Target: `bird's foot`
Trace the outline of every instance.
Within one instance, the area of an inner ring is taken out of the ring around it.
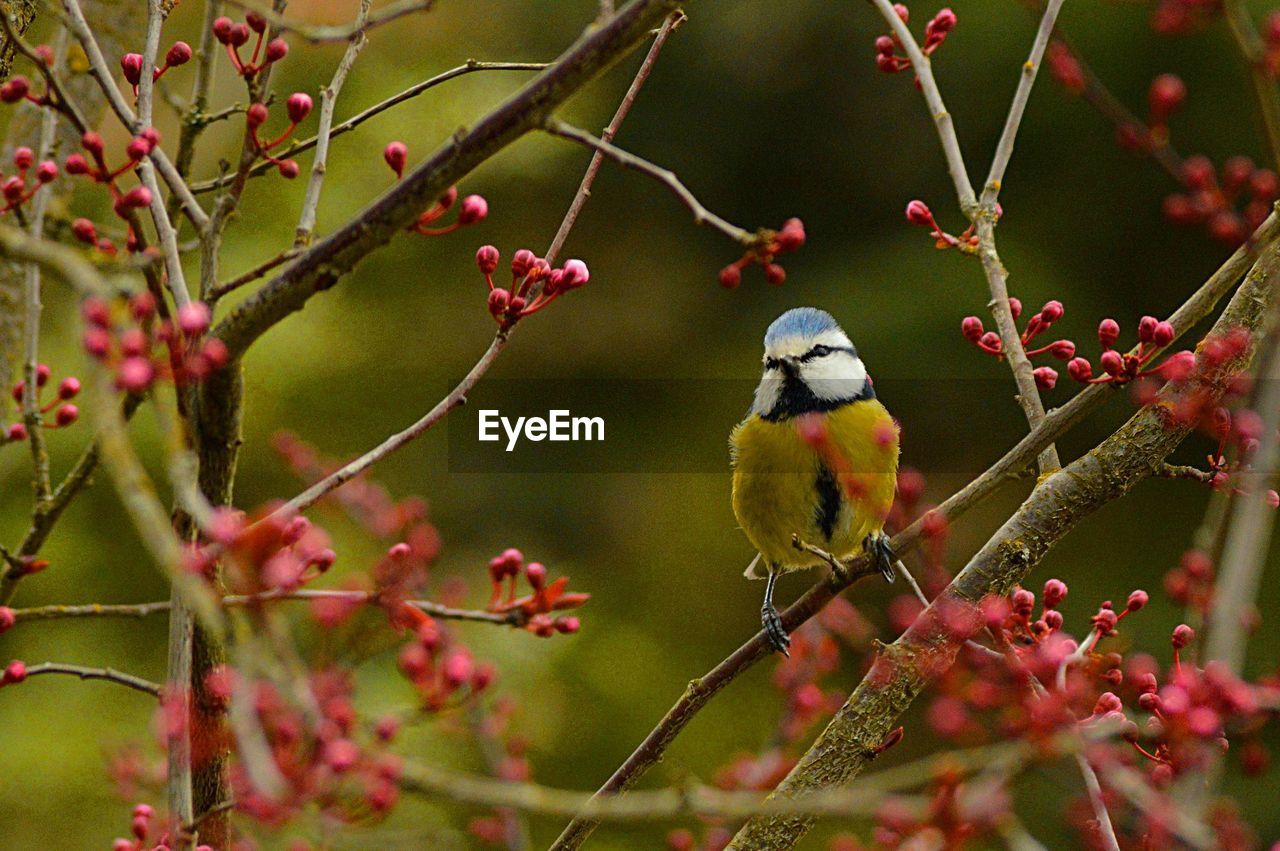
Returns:
[[[890,545],[890,537],[882,532],[878,532],[867,536],[863,543],[864,550],[870,555],[874,563],[880,570],[887,582],[892,583],[896,580],[895,568],[896,556]]]
[[[784,627],[778,610],[770,603],[761,608],[761,619],[764,632],[769,645],[775,650],[789,657],[789,647],[791,640]]]

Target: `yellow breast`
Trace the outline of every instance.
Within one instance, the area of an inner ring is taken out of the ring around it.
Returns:
[[[839,458],[836,471],[797,431],[796,420],[770,422],[753,415],[735,428],[730,439],[733,462],[733,507],[740,526],[767,563],[783,571],[815,565],[815,558],[792,547],[792,535],[842,557],[857,554],[866,535],[880,531],[894,499],[898,458],[898,428],[887,411],[877,399],[854,401],[828,413],[813,415],[823,418],[831,450]]]

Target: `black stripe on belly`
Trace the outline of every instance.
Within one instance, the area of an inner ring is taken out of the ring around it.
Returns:
[[[839,485],[834,475],[826,464],[821,464],[814,486],[818,496],[818,502],[815,520],[826,541],[830,542],[841,507],[841,494]]]

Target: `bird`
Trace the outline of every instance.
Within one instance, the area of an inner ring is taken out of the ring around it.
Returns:
[[[769,645],[787,656],[790,640],[773,601],[776,580],[783,574],[828,563],[813,549],[842,560],[867,551],[887,581],[893,582],[895,557],[883,528],[895,498],[899,447],[899,426],[876,396],[871,379],[851,340],[829,313],[809,306],[787,310],[770,325],[764,337],[763,374],[746,417],[731,433],[732,505],[738,524],[758,553],[744,574],[748,579],[766,579],[761,621]],[[796,538],[809,548],[796,547]]]

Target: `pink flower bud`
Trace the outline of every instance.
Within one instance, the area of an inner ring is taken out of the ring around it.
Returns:
[[[16,169],[25,170],[33,164],[34,160],[34,153],[31,148],[23,146],[16,149],[13,155],[13,162]]]
[[[396,141],[391,141],[385,148],[383,153],[384,159],[388,165],[398,177],[402,176],[407,162],[407,147],[404,142]]]
[[[877,54],[884,56],[892,56],[896,49],[896,45],[892,38],[888,35],[881,35],[875,41],[875,47]]]
[[[1211,161],[1203,155],[1188,157],[1183,163],[1182,180],[1189,188],[1198,190],[1207,189],[1213,186],[1215,182],[1215,170]]]
[[[993,331],[988,331],[981,336],[978,342],[981,346],[989,351],[997,352],[1001,351],[1002,345],[1001,341],[997,332]]]
[[[97,359],[104,359],[110,353],[110,333],[104,329],[95,327],[86,329],[82,338],[82,344],[88,354]]]
[[[1038,388],[1044,390],[1052,390],[1056,385],[1058,374],[1056,370],[1051,367],[1043,366],[1033,370],[1033,377]]]
[[[78,153],[69,155],[64,162],[64,168],[69,175],[81,175],[89,173],[89,166],[85,157]]]
[[[1155,317],[1147,315],[1141,318],[1138,325],[1138,338],[1141,343],[1149,343],[1154,340],[1155,332],[1158,321]]]
[[[295,92],[289,96],[286,102],[286,110],[289,117],[292,122],[297,123],[305,119],[309,114],[313,107],[313,102],[311,97],[305,93]]]
[[[491,245],[484,245],[476,252],[476,262],[478,267],[483,274],[490,275],[495,271],[500,261],[500,253],[496,247]]]
[[[74,237],[80,241],[91,245],[97,242],[97,235],[96,228],[91,220],[84,218],[79,218],[73,221],[71,229]],[[98,299],[86,300],[84,309],[86,319],[100,325],[105,325],[109,320],[105,303]],[[101,319],[89,320],[90,303],[93,303],[93,315]]]
[[[1103,352],[1100,358],[1100,363],[1104,371],[1108,374],[1114,376],[1121,376],[1124,372],[1124,360],[1120,353],[1114,350],[1110,349]]]
[[[531,586],[534,590],[542,590],[548,573],[546,568],[543,564],[536,562],[531,562],[526,566],[525,571],[526,578]]]
[[[464,226],[473,224],[486,218],[488,214],[488,206],[486,201],[481,195],[469,195],[463,199],[458,218],[459,223]]]
[[[16,616],[11,608],[0,606],[0,635],[11,628],[16,622]]]
[[[251,105],[246,113],[246,122],[250,128],[256,128],[265,123],[268,117],[268,109],[265,104],[258,102]]]
[[[741,273],[740,268],[736,265],[731,264],[721,269],[718,275],[718,280],[721,286],[727,289],[733,289],[737,287],[741,284]]]
[[[137,186],[130,190],[122,197],[121,202],[125,207],[140,208],[145,208],[151,205],[152,199],[150,191],[146,186]]]
[[[256,33],[263,33],[267,27],[267,20],[258,12],[250,10],[246,14],[245,19],[248,26]]]
[[[967,316],[962,321],[962,335],[971,342],[977,343],[984,333],[984,327],[980,318],[976,316]]]
[[[487,303],[488,310],[495,318],[500,317],[507,312],[511,301],[511,295],[506,289],[496,288],[489,293]]]
[[[1161,374],[1167,381],[1183,381],[1190,377],[1195,371],[1195,354],[1187,349],[1173,354],[1159,368]]]
[[[117,371],[117,382],[122,389],[134,393],[139,393],[147,389],[154,377],[154,370],[150,362],[142,357],[137,355],[124,358]]]
[[[1055,610],[1066,597],[1068,593],[1068,586],[1060,580],[1055,578],[1052,578],[1046,581],[1042,594],[1044,608]]]
[[[246,24],[240,23],[233,26],[230,32],[230,44],[234,47],[239,47],[247,43],[250,37],[250,29]]]
[[[79,379],[73,376],[68,376],[60,382],[58,390],[58,398],[62,400],[68,400],[78,395],[82,388]]]
[[[323,756],[325,762],[335,773],[343,773],[354,767],[359,760],[360,753],[357,744],[347,739],[336,739],[328,742],[324,745]]]
[[[177,41],[168,50],[165,57],[165,63],[167,66],[174,67],[180,66],[189,62],[193,54],[192,48],[185,41]]]
[[[299,164],[293,159],[281,161],[277,167],[278,172],[283,178],[291,180],[297,177],[300,172]]]
[[[277,37],[268,42],[265,52],[266,62],[273,63],[282,60],[289,53],[289,47],[287,43],[283,38]]]
[[[56,163],[50,159],[42,162],[37,166],[36,173],[36,179],[41,184],[46,184],[52,182],[58,176],[58,168]]]
[[[904,4],[898,3],[893,5],[894,11],[904,24],[909,22],[909,10]]]
[[[6,83],[0,87],[0,102],[12,104],[22,100],[26,97],[29,91],[29,82],[25,76],[19,75],[13,77]]]
[[[788,253],[797,250],[805,244],[806,234],[802,221],[796,217],[786,220],[782,229],[778,234],[777,240],[779,253]]]
[[[1120,330],[1118,323],[1114,319],[1106,318],[1100,322],[1098,329],[1098,338],[1100,343],[1104,349],[1112,349],[1119,338]]]
[[[217,18],[212,25],[212,31],[215,37],[220,43],[225,44],[230,43],[231,37],[231,32],[234,25],[232,20],[229,17],[223,16]]]
[[[27,672],[25,663],[16,659],[10,663],[4,670],[3,674],[0,678],[0,685],[20,683],[25,680],[27,676]]]
[[[55,421],[57,426],[64,427],[71,425],[78,419],[79,411],[76,405],[68,403],[59,407],[55,414]]]
[[[1129,596],[1127,601],[1126,610],[1131,612],[1140,610],[1149,602],[1149,595],[1144,591],[1139,589],[1132,592]]]
[[[1111,712],[1117,712],[1121,710],[1123,705],[1119,697],[1111,692],[1104,692],[1098,697],[1093,710],[1093,715],[1105,715]]]
[[[226,364],[229,358],[229,352],[225,343],[221,340],[215,337],[206,340],[201,349],[201,354],[212,369],[216,369],[221,367]]]
[[[1195,631],[1189,626],[1185,624],[1181,624],[1173,630],[1171,638],[1171,643],[1174,648],[1179,650],[1184,648],[1194,640],[1195,636]]]
[[[136,86],[140,83],[143,62],[143,58],[140,54],[134,53],[125,53],[120,60],[120,64],[125,78],[131,85]]]
[[[139,138],[135,138],[126,146],[126,154],[131,161],[135,162],[139,161],[148,155],[151,151],[151,146],[146,140]]]
[[[907,219],[912,225],[933,227],[933,217],[930,210],[925,203],[919,200],[913,200],[907,205],[905,213]]]
[[[934,32],[941,34],[946,34],[953,30],[957,22],[957,17],[953,11],[949,8],[943,8],[935,15],[930,24]]]
[[[786,276],[785,270],[782,266],[775,263],[765,264],[764,273],[767,283],[774,285],[780,285],[785,282]]]
[[[1008,301],[1012,318],[1018,319],[1022,311],[1022,304],[1020,300],[1014,297],[1009,297]]]
[[[8,440],[13,441],[21,441],[26,439],[28,434],[24,423],[16,422],[9,426],[6,432]]]
[[[561,285],[566,289],[572,289],[583,286],[589,281],[589,271],[587,265],[579,259],[570,259],[564,264]]]
[[[1049,346],[1049,351],[1052,356],[1058,359],[1069,361],[1074,357],[1076,349],[1074,342],[1065,339],[1056,341]]]
[[[129,309],[132,316],[139,321],[145,320],[154,314],[156,309],[156,299],[148,290],[142,290],[129,299]],[[142,336],[137,335],[141,345]],[[138,351],[142,350],[140,345]]]
[[[202,301],[191,301],[179,308],[177,315],[178,324],[185,336],[199,336],[208,330],[211,318],[209,308]]]
[[[1156,326],[1153,333],[1152,340],[1157,346],[1162,347],[1168,346],[1174,339],[1176,335],[1175,330],[1171,323],[1164,321],[1160,321]]]
[[[1163,124],[1165,119],[1185,101],[1187,92],[1185,84],[1177,75],[1167,73],[1158,76],[1152,81],[1148,95],[1150,112],[1155,123]]]
[[[1051,300],[1044,305],[1039,314],[1044,325],[1047,326],[1061,319],[1064,314],[1064,309],[1062,303],[1056,300]]]
[[[554,623],[555,629],[562,634],[571,634],[580,631],[580,619],[574,616],[567,616],[556,619]]]
[[[1035,597],[1033,593],[1025,589],[1019,589],[1012,595],[1012,603],[1013,611],[1018,614],[1024,616],[1030,615],[1033,609],[1035,601]]]
[[[13,176],[4,181],[0,189],[6,200],[13,204],[20,203],[25,190],[25,182],[19,177]]]
[[[458,651],[450,654],[445,660],[443,667],[443,676],[446,683],[455,688],[468,682],[471,678],[474,668],[474,664],[470,655],[464,651]]]

